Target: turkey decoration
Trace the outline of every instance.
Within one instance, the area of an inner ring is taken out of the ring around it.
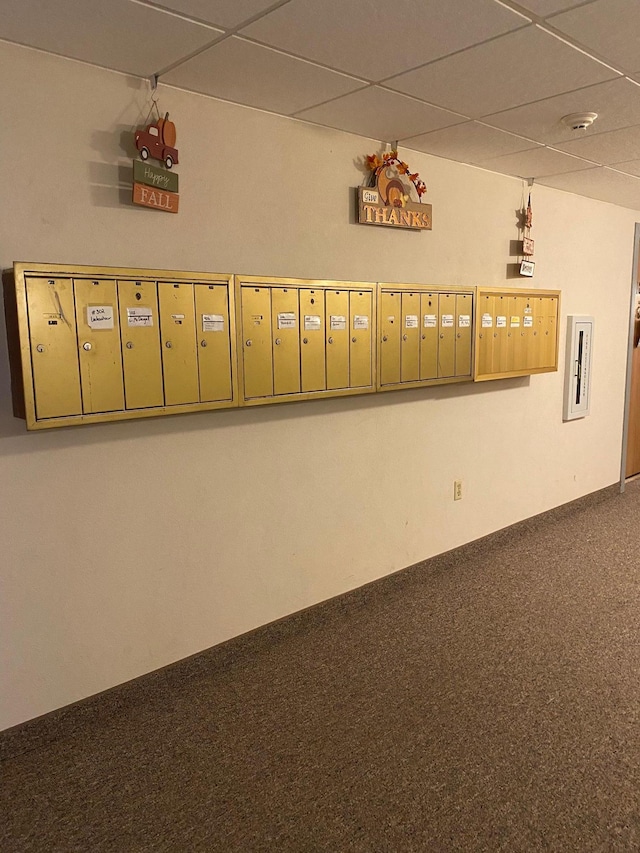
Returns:
[[[371,187],[358,187],[359,213],[359,224],[380,225],[418,230],[432,230],[432,205],[420,203],[427,187],[417,173],[411,173],[407,164],[398,158],[397,149],[383,154],[381,158],[375,154],[366,156],[366,164],[372,175]]]
[[[157,120],[136,131],[134,135],[135,145],[141,159],[133,161],[133,200],[134,204],[174,213],[178,212],[179,197],[178,192],[178,175],[173,172],[173,167],[179,163],[178,151],[175,146],[177,137],[175,123],[169,120],[169,112],[162,118],[158,112]],[[165,168],[149,164],[149,159],[159,161]]]

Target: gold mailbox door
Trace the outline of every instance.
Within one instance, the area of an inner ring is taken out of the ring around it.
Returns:
[[[373,295],[371,291],[351,291],[349,295],[351,333],[349,355],[349,384],[351,388],[364,387],[370,386],[372,382],[372,366],[371,362],[372,344],[372,303]]]
[[[523,307],[522,325],[524,354],[524,367],[527,371],[536,368],[537,344],[537,336],[534,336],[535,328],[535,307],[536,301],[533,296],[523,297],[522,303]]]
[[[519,298],[514,295],[505,296],[507,315],[507,336],[506,369],[508,373],[518,369],[516,366],[520,357],[520,336],[522,321],[520,310]]]
[[[436,379],[438,375],[438,309],[438,294],[424,292],[421,296],[421,308],[420,317],[421,329],[420,352],[420,380]]]
[[[401,334],[401,382],[417,381],[420,377],[420,368],[419,364],[421,323],[420,322],[420,293],[403,292],[401,296],[401,319],[402,323]]]
[[[74,286],[76,321],[78,332],[79,356],[83,410],[84,414],[124,410],[124,391],[119,316],[115,280],[74,279]]]
[[[401,294],[397,292],[382,291],[380,299],[380,312],[379,323],[381,336],[380,341],[380,386],[395,384],[401,382],[401,328],[402,324],[401,309]]]
[[[546,319],[544,331],[544,341],[542,349],[542,367],[548,368],[552,368],[556,366],[556,348],[558,301],[557,297],[545,297],[544,302],[544,312]]]
[[[536,297],[533,301],[533,336],[531,366],[535,369],[542,367],[543,357],[543,351],[545,343],[545,337],[544,333],[546,326],[546,318],[544,309],[545,305],[545,301],[544,297]]]
[[[495,299],[493,295],[483,293],[479,296],[477,316],[478,320],[477,340],[478,352],[477,362],[478,366],[477,371],[478,376],[488,375],[494,372],[493,362],[495,343],[495,337],[497,333],[495,326]]]
[[[198,371],[193,283],[187,282],[158,282],[158,293],[164,381],[165,405],[176,405],[198,402],[200,397]]]
[[[495,341],[493,362],[494,366],[493,373],[502,373],[508,370],[509,327],[510,318],[509,313],[509,298],[504,295],[499,295],[495,297]]]
[[[272,318],[274,395],[280,395],[300,392],[300,351],[299,328],[299,311],[298,292],[297,288],[289,287],[284,288],[274,287],[272,291]]]
[[[245,399],[273,396],[273,365],[271,323],[271,289],[268,287],[242,286],[241,291],[242,349]]]
[[[320,289],[301,289],[299,293],[300,305],[301,377],[301,391],[306,392],[326,390],[325,345],[325,306],[324,291]]]
[[[125,399],[127,409],[148,408],[164,406],[164,398],[158,317],[157,286],[155,281],[122,280],[117,283],[122,346]]]
[[[25,282],[36,415],[37,420],[81,414],[82,410],[76,327],[72,282],[68,279],[27,278]]]
[[[232,399],[231,348],[229,312],[229,300],[228,285],[224,283],[215,284],[195,283],[194,287],[200,402],[228,401]]]
[[[456,335],[455,358],[455,376],[471,376],[471,364],[473,300],[471,294],[456,294]]]
[[[452,377],[455,375],[455,336],[456,332],[455,323],[455,294],[440,293],[439,298],[439,339],[438,362],[438,378]]]
[[[327,290],[325,294],[325,312],[326,360],[327,390],[341,389],[349,387],[349,340],[350,326],[349,295],[348,291]]]

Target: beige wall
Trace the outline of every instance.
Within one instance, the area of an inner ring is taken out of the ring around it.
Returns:
[[[28,434],[11,414],[6,347],[0,344],[1,728],[13,725],[152,670],[253,628],[614,482],[619,475],[632,251],[636,213],[540,187],[534,187],[535,286],[562,289],[562,346],[566,313],[596,315],[592,415],[583,420],[562,424],[562,373],[501,382],[204,414]],[[127,205],[130,158],[120,141],[147,115],[144,86],[130,78],[3,43],[0,47],[1,267],[24,261],[141,266],[376,281],[506,285],[510,241],[517,238],[515,210],[521,205],[522,182],[424,155],[405,154],[426,181],[434,211],[433,233],[406,233],[351,224],[352,188],[363,179],[356,163],[377,147],[371,141],[160,87],[161,105],[177,123],[180,154],[181,212],[175,217]],[[464,480],[463,502],[452,502],[453,479]]]

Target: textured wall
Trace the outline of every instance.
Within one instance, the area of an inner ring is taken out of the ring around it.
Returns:
[[[8,727],[209,647],[232,636],[604,486],[619,477],[633,235],[637,213],[536,186],[533,197],[537,287],[562,289],[562,362],[566,313],[596,315],[592,415],[585,420],[562,424],[562,373],[463,387],[450,387],[141,421],[29,434],[11,414],[6,346],[0,340],[0,497],[2,677],[0,728]],[[0,128],[1,228],[0,265],[23,261],[144,266],[274,275],[470,285],[506,285],[510,241],[517,238],[515,210],[522,204],[522,182],[424,155],[404,153],[427,183],[435,217],[433,233],[406,233],[353,225],[352,187],[362,181],[357,162],[377,147],[374,142],[161,87],[160,105],[177,122],[182,206],[178,217],[128,206],[126,133],[147,116],[145,85],[128,77],[2,43],[0,52],[2,122]],[[452,502],[453,479],[464,479],[464,500]]]

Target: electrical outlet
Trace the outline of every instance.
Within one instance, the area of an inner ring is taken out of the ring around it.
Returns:
[[[454,500],[457,501],[462,499],[462,481],[463,480],[459,479],[454,481]]]

